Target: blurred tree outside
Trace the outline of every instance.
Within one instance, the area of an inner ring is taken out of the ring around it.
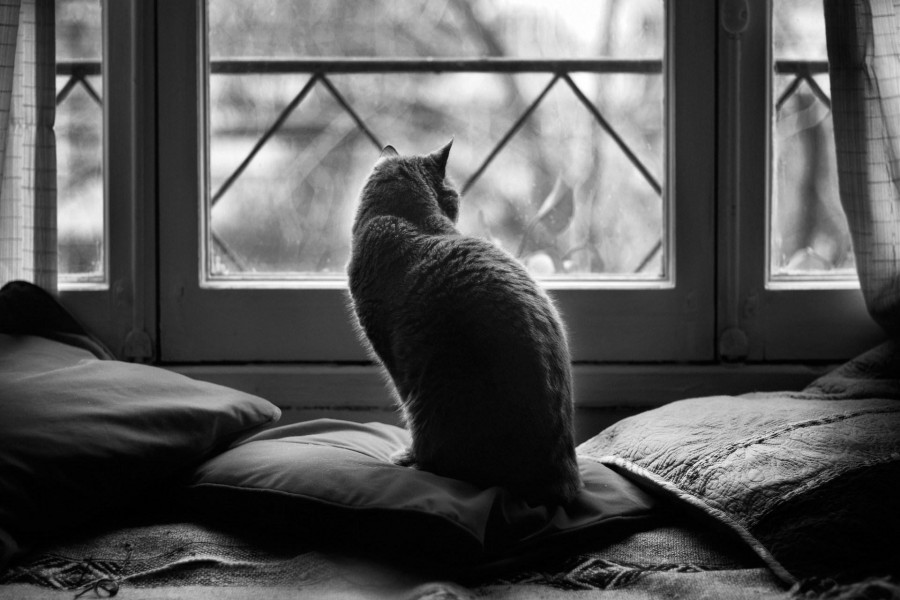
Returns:
[[[537,0],[445,0],[441,2],[294,0],[209,0],[210,58],[372,57],[665,58],[663,0],[562,0],[551,4]],[[651,252],[666,233],[664,202],[566,85],[558,83],[462,199],[461,231],[493,240],[523,260],[537,275],[573,278],[599,276],[657,278],[664,276],[664,252]],[[210,211],[210,227],[222,244],[212,248],[212,276],[341,275],[349,252],[349,230],[359,188],[379,152],[320,82]],[[391,143],[404,153],[425,153],[455,137],[449,174],[461,186],[549,81],[550,74],[482,73],[407,74],[373,73],[328,76],[331,81],[383,143]],[[773,275],[853,271],[853,255],[846,223],[838,198],[830,109],[807,83],[802,81],[774,112],[770,252]],[[57,113],[60,275],[88,282],[104,278],[103,113],[87,86],[102,97],[102,78],[95,74],[74,85],[62,74],[57,79],[58,92],[66,90]],[[210,194],[216,192],[310,75],[215,74],[210,77]],[[576,74],[571,76],[661,184],[665,174],[665,83],[662,74]],[[821,0],[776,0],[773,12],[774,55],[776,59],[819,60],[826,59]],[[57,60],[101,63],[101,0],[57,0]],[[794,76],[777,74],[773,78],[773,103],[789,86]],[[825,95],[829,93],[827,73],[813,76]]]
[[[565,0],[550,4],[533,0],[452,0],[416,3],[393,0],[347,3],[324,0],[209,1],[209,58],[381,57],[637,58],[663,60],[664,13],[662,0]],[[523,260],[537,275],[573,278],[599,276],[662,278],[664,255],[654,251],[665,232],[663,201],[566,85],[559,81],[463,197],[459,228],[465,233],[492,239]],[[210,210],[210,228],[218,241],[212,247],[211,276],[341,276],[349,253],[350,229],[359,189],[380,152],[320,82]],[[450,176],[461,186],[552,78],[552,73],[366,73],[327,76],[381,142],[393,144],[401,153],[425,153],[455,138],[449,169]],[[228,179],[263,133],[308,80],[310,74],[211,74],[210,79],[210,175],[212,195]],[[662,74],[575,74],[571,76],[660,183],[665,179],[664,78]]]
[[[67,278],[82,281],[102,281],[104,277],[104,241],[103,142],[103,109],[90,94],[86,86],[80,83],[71,87],[57,107],[55,130],[57,141],[57,163],[59,272],[63,280]],[[56,54],[58,62],[83,61],[100,63],[102,57],[101,0],[56,0]],[[102,98],[102,77],[98,75],[86,77],[87,84]],[[57,76],[57,94],[65,90],[70,78],[66,76]]]
[[[854,277],[855,265],[847,222],[840,204],[831,110],[808,81],[803,81],[775,109],[773,122],[773,172],[770,233],[770,271],[776,277],[837,275],[843,277]],[[775,60],[827,61],[827,57],[822,0],[776,0],[773,9],[773,52]],[[773,78],[773,102],[777,102],[794,80],[794,76],[775,74]],[[831,97],[828,73],[813,75],[813,81],[826,96]]]

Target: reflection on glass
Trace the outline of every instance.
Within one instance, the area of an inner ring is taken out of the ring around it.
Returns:
[[[663,199],[665,165],[664,54],[664,12],[661,0],[620,1],[454,0],[444,3],[379,0],[374,2],[209,0],[209,141],[208,277],[232,279],[311,277],[342,277],[349,253],[350,227],[359,189],[380,151],[376,142],[395,146],[402,153],[426,153],[455,138],[448,174],[464,192],[459,227],[462,232],[495,240],[541,277],[572,279],[599,278],[654,280],[666,279],[666,215]],[[630,58],[641,67],[620,66],[610,72],[577,72],[556,81],[487,166],[487,158],[555,78],[550,72],[391,72],[382,65],[375,72],[329,73],[327,59],[320,64],[324,80],[298,68],[271,74],[261,62],[324,57],[397,59],[502,57],[524,59]],[[292,111],[288,108],[308,84],[310,89]],[[604,130],[594,111],[615,131]]]
[[[103,158],[103,125],[101,59],[102,55],[101,0],[56,0],[57,109],[55,127],[57,145],[58,251],[58,269],[60,282],[91,283],[105,281]]]
[[[773,79],[773,176],[770,212],[770,278],[776,281],[838,279],[854,279],[855,273],[854,260],[847,223],[839,199],[830,97],[822,0],[776,0],[773,6],[773,53],[775,64]]]

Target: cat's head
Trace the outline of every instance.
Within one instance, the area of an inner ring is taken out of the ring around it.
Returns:
[[[459,195],[446,179],[446,167],[453,139],[431,154],[402,156],[390,145],[384,148],[362,190],[354,230],[363,222],[377,216],[395,216],[403,218],[420,227],[435,217],[443,216],[455,224],[458,218],[459,204]]]

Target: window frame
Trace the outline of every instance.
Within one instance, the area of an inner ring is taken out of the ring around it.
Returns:
[[[746,29],[737,35],[722,34],[719,44],[720,111],[718,143],[724,157],[734,154],[719,163],[719,280],[718,329],[720,352],[736,360],[763,362],[845,360],[877,345],[885,336],[868,314],[860,289],[844,281],[818,283],[769,282],[769,210],[773,188],[772,167],[772,16],[773,0],[747,4]],[[738,89],[739,97],[736,103],[728,96]]]
[[[772,368],[788,369],[781,381],[805,381],[821,371],[798,364],[845,360],[886,339],[868,315],[859,289],[788,288],[767,285],[768,210],[771,187],[771,1],[752,3],[747,30],[741,34],[739,60],[728,62],[729,45],[736,40],[721,32],[722,0],[701,2],[672,2],[667,25],[682,35],[669,37],[669,63],[678,87],[669,86],[669,113],[674,116],[668,179],[674,193],[675,229],[671,239],[680,257],[687,247],[699,261],[674,265],[675,289],[652,290],[553,290],[568,319],[576,361],[590,382],[650,374],[643,366],[594,366],[598,363],[698,363],[733,393],[767,387]],[[104,165],[108,270],[106,284],[87,286],[61,285],[60,296],[64,304],[123,359],[197,365],[199,376],[232,380],[219,365],[252,362],[367,364],[368,360],[349,325],[342,290],[253,290],[252,296],[228,289],[212,304],[185,268],[193,255],[199,268],[199,189],[202,159],[199,144],[179,146],[186,136],[166,137],[169,129],[194,127],[202,105],[196,74],[200,72],[199,1],[157,0],[104,0]],[[670,384],[674,398],[690,393],[683,383],[688,367],[665,365],[650,369]],[[223,319],[235,323],[248,305],[256,305],[269,328],[261,331],[257,319],[222,328]],[[739,107],[728,108],[727,85],[737,82],[744,94]],[[729,118],[740,124],[739,145],[728,137]],[[596,402],[629,401],[640,396],[634,390]],[[312,376],[300,367],[284,372],[287,381]],[[198,208],[183,221],[175,208],[186,202]],[[726,155],[736,145],[737,177],[731,172]],[[743,370],[715,366],[725,358],[744,363]],[[679,132],[692,128],[702,132],[689,144]],[[182,161],[191,167],[171,178],[171,166]],[[588,384],[587,391],[603,395],[601,383]],[[738,206],[732,205],[734,185],[741,191]],[[742,334],[735,338],[724,334],[736,328]],[[222,352],[218,349],[238,346],[237,353]],[[262,385],[252,372],[246,380]]]
[[[103,164],[105,281],[94,283],[59,283],[59,298],[85,327],[105,343],[116,355],[128,360],[149,361],[155,356],[156,311],[155,138],[155,26],[154,4],[134,0],[102,0]]]
[[[352,326],[345,290],[319,285],[307,289],[211,286],[201,284],[202,253],[200,246],[203,225],[198,200],[206,183],[205,162],[205,13],[203,2],[158,1],[158,31],[166,31],[166,44],[158,43],[159,119],[159,203],[160,231],[171,232],[160,245],[160,357],[167,362],[267,361],[286,362],[357,362],[369,360]],[[667,10],[669,69],[677,75],[668,78],[669,158],[668,193],[673,195],[674,227],[670,228],[669,242],[675,250],[674,285],[657,285],[652,289],[593,289],[548,287],[567,321],[574,360],[581,362],[682,361],[713,361],[714,220],[713,215],[714,174],[707,166],[714,163],[714,123],[705,116],[714,112],[714,6],[690,10],[684,2],[679,10]],[[706,36],[689,33],[683,23],[705,23]]]

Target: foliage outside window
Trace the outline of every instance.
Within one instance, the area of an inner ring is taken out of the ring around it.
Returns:
[[[358,189],[378,155],[378,144],[391,144],[404,153],[423,153],[455,138],[448,174],[465,190],[459,226],[464,233],[492,239],[518,257],[538,276],[569,279],[591,277],[657,279],[666,278],[664,185],[665,146],[664,9],[660,0],[536,2],[532,0],[495,0],[416,3],[387,0],[367,3],[210,0],[208,9],[210,70],[209,89],[210,155],[209,276],[229,278],[341,277],[349,253],[349,232]],[[296,57],[319,59],[507,58],[512,59],[643,59],[645,72],[571,72],[571,86],[563,79],[550,86],[554,72],[523,72],[514,67],[502,72],[392,72],[390,64],[374,72],[324,72],[326,81],[317,81],[289,115],[283,112],[311,80],[313,73],[265,73],[274,68],[242,59],[289,60]],[[280,119],[284,120],[246,165],[260,139]],[[510,139],[486,165],[485,160],[511,130]],[[606,131],[586,102],[615,130]]]
[[[838,279],[855,280],[855,263],[846,218],[841,207],[839,196],[825,39],[823,0],[777,0],[773,6],[773,57],[775,61],[772,86],[773,100],[772,145],[773,150],[770,216],[770,275],[774,281]]]
[[[57,142],[58,238],[60,280],[66,282],[96,282],[105,280],[105,261],[103,157],[103,122],[101,61],[102,53],[101,0],[56,0],[57,104],[55,127]]]

